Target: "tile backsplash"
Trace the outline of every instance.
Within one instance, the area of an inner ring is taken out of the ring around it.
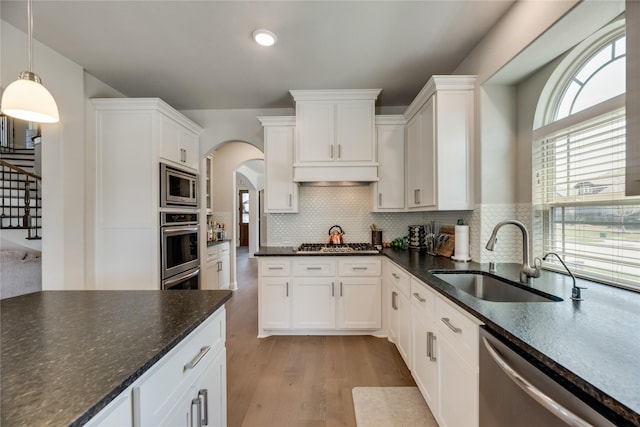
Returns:
[[[295,246],[307,242],[325,242],[328,238],[328,230],[334,225],[340,225],[345,233],[345,242],[371,242],[370,224],[375,224],[379,230],[383,230],[383,242],[407,235],[409,225],[422,224],[432,220],[439,224],[455,225],[459,217],[466,223],[470,222],[472,211],[458,212],[440,212],[430,213],[416,212],[382,213],[370,212],[370,186],[342,187],[312,187],[300,186],[299,191],[299,214],[268,214],[268,225],[267,246]]]

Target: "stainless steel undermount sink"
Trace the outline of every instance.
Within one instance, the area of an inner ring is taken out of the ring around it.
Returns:
[[[476,273],[469,273],[447,272],[440,271],[434,274],[434,276],[467,293],[477,298],[488,301],[499,302],[549,302],[562,301],[562,299],[552,295],[539,293],[499,279],[494,277]]]

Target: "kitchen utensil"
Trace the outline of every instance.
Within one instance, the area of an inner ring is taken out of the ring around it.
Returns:
[[[329,236],[329,244],[343,244],[344,242],[343,235],[345,234],[341,227],[339,225],[335,225],[330,228],[328,232]],[[333,230],[336,229],[338,230]]]

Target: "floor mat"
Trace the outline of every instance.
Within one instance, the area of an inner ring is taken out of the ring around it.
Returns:
[[[417,387],[354,387],[352,391],[357,427],[438,427],[437,423],[433,417]]]

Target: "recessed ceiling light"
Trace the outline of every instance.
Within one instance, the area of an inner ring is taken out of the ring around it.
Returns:
[[[253,39],[259,44],[263,46],[271,46],[275,44],[277,39],[274,33],[270,31],[262,29],[253,31]]]

